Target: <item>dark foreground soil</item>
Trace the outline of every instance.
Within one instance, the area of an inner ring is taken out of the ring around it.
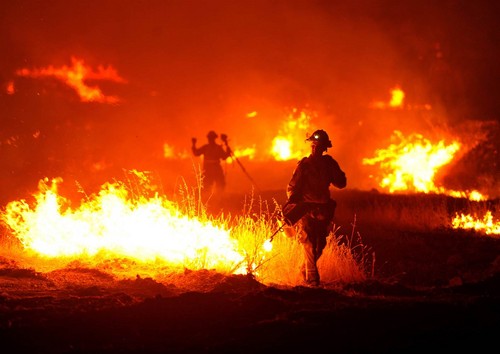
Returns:
[[[500,329],[500,278],[498,274],[479,282],[447,288],[420,290],[372,281],[362,284],[353,284],[342,289],[312,288],[299,287],[284,289],[264,286],[245,276],[230,276],[213,281],[214,287],[207,291],[180,291],[147,279],[103,284],[75,287],[70,286],[55,288],[49,278],[32,274],[16,274],[13,269],[2,273],[2,283],[0,327],[2,353],[245,353],[286,351],[298,353],[324,349],[328,352],[353,353],[421,352],[431,350],[471,350],[475,352],[495,347]],[[82,276],[89,276],[90,271],[72,270]],[[214,275],[200,274],[205,280]]]
[[[182,273],[176,281],[160,283],[150,279],[117,280],[108,274],[95,270],[75,267],[44,273],[22,268],[9,258],[0,259],[0,351],[4,353],[275,353],[283,352],[306,353],[312,350],[340,353],[420,353],[426,351],[489,351],[496,347],[500,330],[500,239],[467,232],[446,230],[422,231],[400,230],[381,225],[358,223],[363,240],[375,250],[377,259],[374,277],[362,283],[332,285],[315,288],[298,286],[288,288],[265,286],[249,276],[225,276],[206,270]]]

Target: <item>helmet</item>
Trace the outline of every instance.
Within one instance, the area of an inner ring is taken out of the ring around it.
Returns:
[[[214,139],[218,137],[218,134],[214,131],[212,130],[208,132],[207,137],[207,138],[212,139],[210,138],[214,138]]]
[[[310,141],[317,142],[327,148],[332,147],[332,144],[326,131],[322,130],[316,130],[316,131],[312,133],[310,137],[306,139],[306,141]]]

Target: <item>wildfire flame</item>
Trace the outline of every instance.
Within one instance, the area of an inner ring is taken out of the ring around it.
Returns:
[[[415,133],[406,137],[399,131],[395,131],[391,139],[396,142],[392,144],[387,148],[376,150],[374,158],[365,158],[361,161],[366,165],[374,165],[378,163],[382,176],[378,185],[392,193],[398,191],[408,191],[430,193],[428,192],[441,193],[456,196],[466,196],[471,199],[478,200],[484,199],[480,192],[474,191],[468,193],[449,190],[443,187],[436,186],[434,180],[436,174],[441,167],[450,163],[456,153],[460,150],[461,146],[460,142],[454,141],[447,145],[442,140],[434,144],[420,134]]]
[[[398,87],[397,87],[392,90],[391,91],[391,99],[389,103],[389,106],[392,107],[400,107],[402,106],[404,101],[405,95],[404,91]]]
[[[315,113],[296,108],[292,108],[291,112],[286,116],[285,120],[281,123],[281,127],[272,141],[270,149],[264,154],[268,159],[270,154],[274,160],[280,161],[284,161],[301,158],[308,152],[303,149],[303,144],[304,138],[311,125],[310,123]],[[234,157],[247,157],[250,159],[254,159],[257,153],[255,145],[251,147],[239,147],[234,150]],[[247,113],[247,117],[252,118],[257,116],[257,112]],[[231,163],[231,159],[227,162]]]
[[[495,234],[496,235],[500,235],[500,221],[494,221],[491,211],[487,211],[482,219],[477,218],[470,215],[461,214],[459,215],[457,214],[452,221],[452,225],[455,229],[459,228],[466,229],[473,229],[477,231],[481,231],[489,235]]]
[[[72,209],[69,201],[58,194],[57,187],[62,179],[55,179],[48,183],[48,178],[39,182],[39,192],[34,195],[36,204],[32,209],[25,200],[9,202],[1,218],[26,250],[41,257],[88,259],[105,257],[111,259],[127,258],[138,262],[161,263],[171,267],[195,269],[213,269],[223,272],[242,273],[246,270],[241,265],[244,258],[237,250],[237,246],[228,229],[214,224],[208,220],[203,220],[180,213],[176,204],[155,194],[153,197],[135,196],[121,183],[109,183],[104,185],[98,195],[83,201],[79,207]]]
[[[17,76],[34,78],[53,77],[63,82],[67,85],[75,90],[79,96],[82,102],[116,103],[119,102],[119,98],[115,96],[108,96],[104,95],[100,88],[96,86],[91,87],[85,83],[89,80],[107,80],[119,83],[127,82],[123,78],[119,76],[116,70],[110,66],[106,67],[100,66],[95,71],[84,63],[83,59],[71,58],[72,65],[68,67],[65,65],[59,68],[52,66],[52,65],[44,68],[31,70],[27,68],[20,69],[16,72]]]
[[[387,101],[375,101],[370,104],[370,107],[374,109],[386,110],[387,109],[394,110],[398,109],[413,110],[431,110],[432,108],[430,104],[409,104],[405,102],[406,94],[400,86],[396,86],[390,90],[390,99]]]
[[[397,86],[390,90],[391,96],[389,102],[379,101],[372,103],[371,107],[377,109],[394,108],[402,108],[404,103],[405,94],[403,90],[398,86]]]
[[[283,123],[278,135],[272,140],[271,154],[277,161],[283,161],[300,158],[307,154],[307,151],[303,150],[302,146],[307,132],[310,127],[310,123],[313,114],[294,108],[287,118]]]
[[[372,165],[379,164],[381,170],[384,176],[380,182],[380,186],[389,190],[389,192],[410,190],[424,192],[436,191],[440,190],[435,185],[433,180],[438,168],[449,163],[453,158],[454,154],[460,149],[460,143],[455,141],[448,145],[442,140],[435,144],[432,143],[419,134],[412,134],[407,138],[399,131],[394,131],[394,135],[390,138],[397,141],[387,148],[376,150],[375,157],[363,159],[363,164],[368,165]]]

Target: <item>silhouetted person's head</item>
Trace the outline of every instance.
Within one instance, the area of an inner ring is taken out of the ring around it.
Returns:
[[[207,137],[208,141],[211,142],[215,141],[215,140],[218,136],[216,132],[212,130],[208,132]]]
[[[333,146],[326,131],[322,130],[316,130],[316,131],[312,133],[310,137],[305,140],[311,142],[312,155],[320,155],[324,152],[329,148]]]

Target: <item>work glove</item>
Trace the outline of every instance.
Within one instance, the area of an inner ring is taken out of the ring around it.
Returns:
[[[192,141],[192,145],[195,145],[197,143],[197,139],[193,137],[191,140]]]

